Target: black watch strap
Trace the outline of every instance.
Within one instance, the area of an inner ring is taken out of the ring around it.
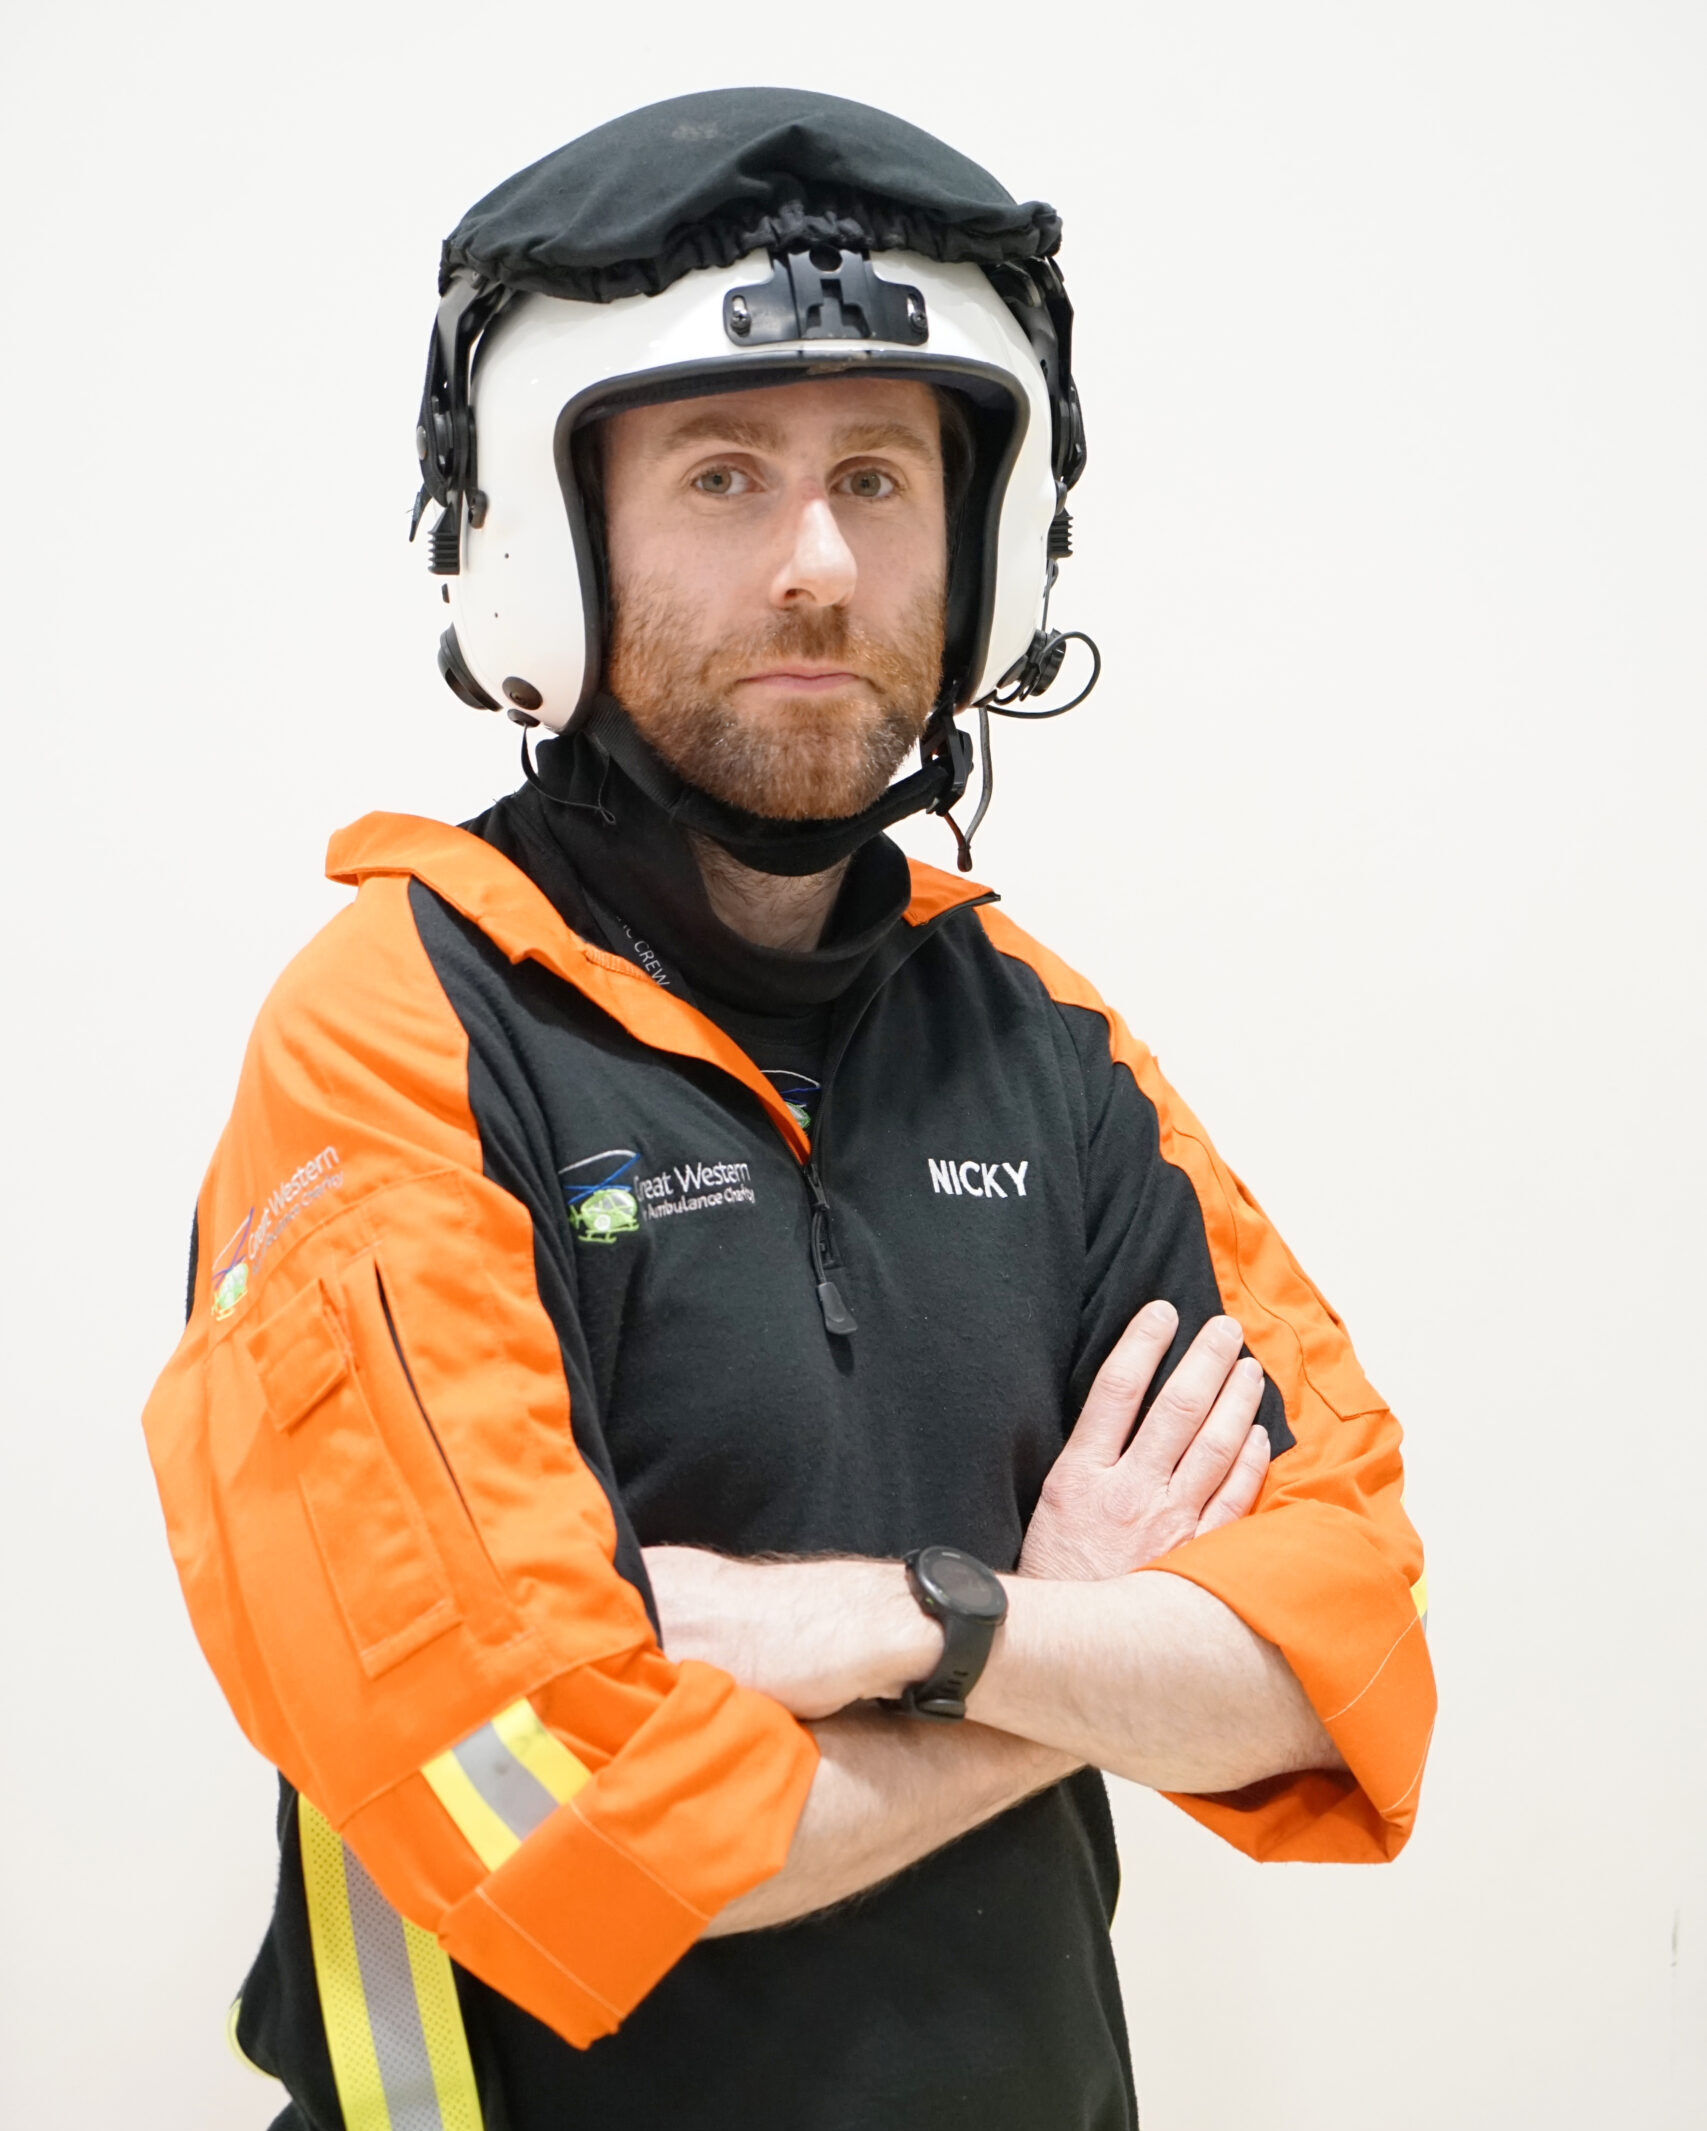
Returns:
[[[957,1548],[935,1546],[919,1549],[904,1558],[909,1586],[922,1609],[944,1629],[944,1650],[931,1675],[904,1688],[899,1705],[911,1714],[946,1722],[965,1718],[967,1698],[986,1666],[996,1630],[1006,1617],[1007,1597],[995,1573],[975,1557]]]

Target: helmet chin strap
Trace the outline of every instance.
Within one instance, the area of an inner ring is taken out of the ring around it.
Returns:
[[[974,757],[971,738],[955,724],[952,709],[937,705],[920,741],[921,767],[889,787],[875,802],[855,815],[827,820],[783,820],[754,814],[727,804],[685,781],[656,754],[615,699],[601,694],[575,728],[617,763],[643,793],[681,827],[708,836],[744,866],[766,874],[794,877],[826,871],[853,855],[865,843],[902,819],[926,810],[946,816],[967,789]],[[961,871],[969,868],[970,850],[957,825],[949,821],[961,846]]]

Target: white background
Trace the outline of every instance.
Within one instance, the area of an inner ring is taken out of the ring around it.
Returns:
[[[1688,0],[1332,0],[814,9],[481,5],[75,6],[14,12],[4,65],[6,992],[3,1897],[0,2116],[6,2124],[246,2131],[277,2098],[226,2056],[220,2023],[267,1913],[272,1785],[225,1713],[181,1613],[136,1418],[176,1333],[188,1215],[256,1007],[282,962],[343,900],[319,875],[328,830],[376,805],[460,818],[515,781],[514,728],[461,709],[432,671],[438,609],[404,527],[438,237],[499,177],[634,102],[734,80],[795,80],[890,105],[1064,210],[1092,457],[1057,618],[1093,629],[1108,656],[1102,692],[1065,724],[1002,732],[1002,786],[978,859],[1013,911],[1120,1001],[1351,1324],[1370,1372],[1408,1423],[1412,1508],[1428,1542],[1442,1716],[1415,1842],[1393,1870],[1255,1869],[1143,1793],[1119,1798],[1126,1881],[1117,1927],[1147,2131],[1697,2127],[1707,2106],[1707,1726],[1703,1714],[1700,1036],[1707,16]]]

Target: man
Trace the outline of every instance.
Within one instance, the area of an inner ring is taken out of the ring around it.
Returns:
[[[1388,1858],[1409,1835],[1434,1703],[1395,1427],[1330,1312],[1117,1015],[971,885],[906,862],[881,827],[961,797],[969,767],[955,712],[1046,688],[1060,660],[1043,615],[1083,454],[1053,216],[899,121],[828,98],[749,90],[675,100],[604,128],[497,189],[451,238],[418,438],[452,623],[440,663],[459,695],[554,729],[524,787],[465,829],[376,816],[335,838],[330,870],[361,893],[285,975],[263,1013],[198,1209],[188,1329],[147,1415],[174,1547],[199,1635],[242,1724],[284,1778],[276,1917],[238,2006],[237,2041],[291,2091],[282,2125],[1096,2127],[1136,2121],[1108,1933],[1117,1873],[1101,1769],[1151,1784],[1255,1857]]]

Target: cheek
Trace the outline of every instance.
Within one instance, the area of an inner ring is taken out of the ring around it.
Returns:
[[[858,585],[854,604],[857,611],[874,624],[897,620],[917,610],[919,603],[941,598],[946,588],[946,534],[941,526],[860,529],[851,543],[858,567]]]
[[[645,614],[652,622],[667,614],[679,626],[696,633],[701,609],[715,597],[714,589],[698,584],[691,551],[679,551],[649,529],[631,524],[625,528],[613,526],[607,535],[610,589],[618,619]]]
[[[701,521],[685,525],[664,512],[650,521],[634,516],[612,522],[607,533],[612,588],[619,603],[644,588],[650,595],[664,594],[684,620],[702,621],[726,614],[743,603],[763,602],[767,573],[752,541],[742,539],[736,527],[708,526]]]

